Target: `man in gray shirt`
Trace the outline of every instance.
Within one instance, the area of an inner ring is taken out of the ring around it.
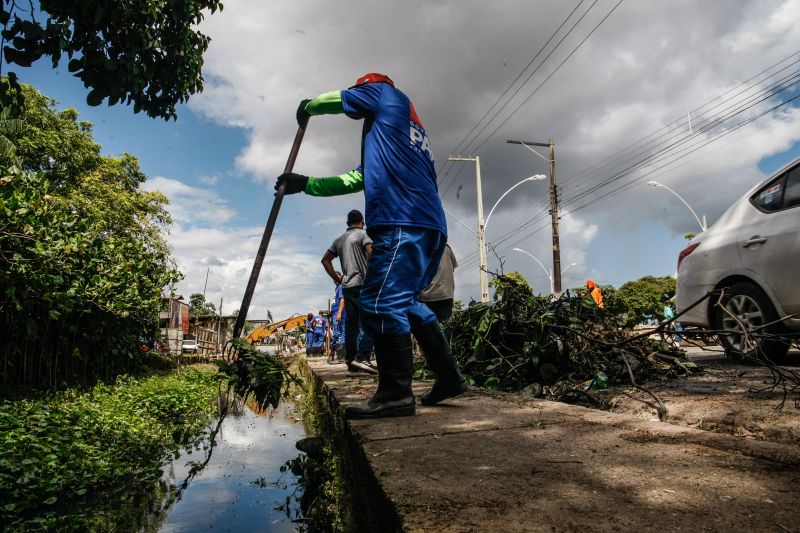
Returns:
[[[372,241],[364,229],[364,217],[359,210],[351,210],[347,217],[347,230],[334,241],[321,260],[326,272],[337,285],[342,284],[345,308],[345,358],[349,372],[353,375],[377,373],[376,369],[369,364],[368,360],[363,360],[361,354],[366,350],[360,350],[358,344],[360,325],[359,298],[367,268],[368,258],[372,251]],[[337,274],[332,262],[335,257],[339,258],[342,275]]]

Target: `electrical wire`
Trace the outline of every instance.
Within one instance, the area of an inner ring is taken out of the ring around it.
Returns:
[[[589,7],[550,51],[547,55],[535,68],[528,76],[525,80],[497,111],[468,144],[462,147],[467,150],[471,144],[475,142],[480,135],[486,128],[509,104],[519,92],[541,68],[549,58],[560,46],[563,42],[572,32],[599,0],[595,0]],[[488,115],[491,110],[499,102],[542,52],[563,27],[566,23],[585,0],[581,0],[553,33],[548,40],[540,49],[523,70],[490,109],[473,127],[470,131],[462,140],[450,153],[459,150],[461,146]],[[459,172],[453,178],[442,193],[443,198],[456,182]]]

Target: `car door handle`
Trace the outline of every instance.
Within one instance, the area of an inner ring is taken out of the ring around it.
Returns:
[[[753,236],[744,242],[743,247],[747,247],[755,245],[763,244],[767,241],[767,237],[762,237],[758,235]]]

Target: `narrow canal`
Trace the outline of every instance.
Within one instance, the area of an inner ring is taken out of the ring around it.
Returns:
[[[295,494],[296,478],[288,471],[282,474],[281,466],[299,455],[294,443],[305,436],[304,426],[295,416],[293,403],[282,402],[272,415],[257,414],[246,406],[240,414],[230,413],[223,422],[208,464],[195,476],[176,502],[171,507],[159,530],[165,532],[213,531],[282,532],[296,531],[297,527],[288,516],[297,516],[299,492]],[[189,461],[203,461],[203,451],[195,451],[190,454],[182,454],[165,467],[165,477],[168,482],[180,484],[189,473]]]

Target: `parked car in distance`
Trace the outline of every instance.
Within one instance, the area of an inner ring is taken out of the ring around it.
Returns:
[[[714,225],[692,239],[687,247],[681,251],[678,258],[676,307],[678,312],[687,311],[679,320],[684,324],[720,331],[719,339],[727,353],[732,356],[780,358],[786,355],[789,346],[785,338],[774,338],[768,334],[800,333],[800,183],[800,157],[751,189],[731,206]],[[724,289],[721,296],[713,297],[691,309],[687,309],[708,292],[717,289]]]
[[[198,345],[197,340],[193,339],[184,339],[182,342],[182,352],[187,353],[197,353],[198,349]]]

